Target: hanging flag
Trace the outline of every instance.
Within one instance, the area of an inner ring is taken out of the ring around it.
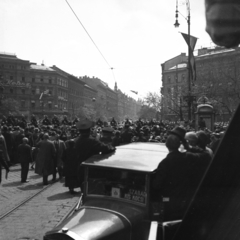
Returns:
[[[39,100],[41,100],[43,95],[43,94],[42,92],[39,98]]]
[[[46,94],[46,95],[49,94],[49,90],[48,89],[46,90],[40,94],[40,96],[39,100],[41,100],[43,95]]]
[[[195,82],[196,80],[196,67],[195,60],[193,52],[198,38],[195,37],[184,33],[181,33],[187,44],[190,48],[189,55],[190,60],[189,61],[190,65],[189,68],[192,82]]]
[[[129,90],[132,92],[136,94],[138,94],[138,92],[137,91]]]

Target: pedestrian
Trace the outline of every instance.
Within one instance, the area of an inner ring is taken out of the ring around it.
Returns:
[[[22,140],[23,143],[18,146],[18,152],[17,150],[18,159],[19,163],[20,161],[21,167],[21,182],[23,183],[30,182],[27,179],[29,168],[29,166],[32,161],[32,154],[31,147],[28,143],[28,138],[24,137]]]
[[[35,173],[36,173],[43,176],[43,183],[44,185],[48,185],[48,176],[54,173],[54,159],[56,156],[56,151],[54,145],[52,141],[49,141],[49,137],[48,133],[45,133],[43,136],[43,140],[36,144],[39,149],[39,151],[37,155],[35,169]]]
[[[9,168],[8,163],[10,163],[10,160],[8,154],[6,145],[4,137],[1,132],[1,127],[0,129],[0,182],[1,184],[2,176],[2,167],[6,169],[6,173],[5,178],[7,179],[8,172],[10,171]]]
[[[100,141],[106,144],[110,144],[113,145],[113,143],[114,129],[110,126],[106,126],[108,127],[104,127],[102,130],[102,136],[100,137]]]
[[[202,159],[202,153],[193,153],[186,151],[180,152],[179,148],[181,144],[186,145],[185,140],[185,130],[181,127],[175,127],[169,134],[166,140],[166,147],[168,148],[169,152],[165,159],[160,162],[156,172],[156,176],[153,182],[153,189],[152,196],[154,200],[161,201],[161,197],[169,198],[169,202],[164,204],[164,221],[169,221],[178,219],[182,219],[190,201],[207,167],[206,163]]]
[[[63,161],[63,170],[65,178],[65,187],[68,187],[71,194],[75,194],[76,192],[73,190],[76,188],[80,188],[80,184],[78,178],[78,161],[76,151],[77,150],[73,147],[75,146],[75,142],[72,138],[71,140],[68,140],[68,144],[66,149],[64,150],[62,159]]]
[[[61,180],[63,176],[63,163],[62,159],[63,153],[66,148],[65,142],[61,140],[60,141],[58,133],[57,135],[56,133],[54,143],[56,151],[56,156],[54,160],[54,166],[53,181],[57,180],[56,179],[56,174],[58,171],[59,179],[60,180]]]
[[[79,171],[80,185],[83,181],[83,172],[81,167],[81,163],[90,157],[96,154],[104,154],[114,152],[116,148],[109,144],[105,144],[96,139],[91,136],[91,129],[94,125],[92,121],[85,119],[86,120],[79,121],[76,125],[80,132],[80,135],[76,141],[75,146],[77,157],[79,169]]]

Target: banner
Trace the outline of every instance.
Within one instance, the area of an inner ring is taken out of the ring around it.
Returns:
[[[188,66],[190,71],[191,81],[194,82],[196,81],[196,67],[195,60],[193,52],[197,41],[197,38],[193,36],[183,33],[181,33],[186,42],[190,49],[189,54],[189,62],[190,66]]]

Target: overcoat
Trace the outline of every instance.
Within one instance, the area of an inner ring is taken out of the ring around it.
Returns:
[[[36,159],[35,172],[36,173],[40,175],[44,174],[43,173],[43,171],[48,175],[53,174],[54,166],[54,160],[56,153],[55,147],[53,142],[48,140],[43,140],[37,144],[37,146],[39,149]]]
[[[62,159],[63,153],[66,148],[65,142],[61,140],[56,140],[55,139],[54,144],[56,151],[56,162],[57,166],[62,166],[63,164]]]

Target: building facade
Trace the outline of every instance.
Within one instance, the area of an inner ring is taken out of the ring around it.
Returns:
[[[205,48],[199,49],[195,57],[196,65],[196,82],[191,83],[191,94],[192,96],[191,111],[193,117],[198,103],[204,96],[213,107],[216,121],[228,121],[232,116],[236,108],[240,102],[240,48],[232,49],[227,49],[219,47],[215,47],[213,48]],[[179,120],[181,113],[184,119],[187,119],[188,106],[185,100],[188,95],[189,87],[187,62],[187,58],[185,55],[185,59],[181,59],[182,54],[172,59],[171,59],[162,64],[162,84],[161,93],[163,97],[163,102],[162,115],[163,119],[173,120],[171,121]]]
[[[27,60],[23,60],[19,58],[14,54],[4,53],[0,53],[0,110],[1,116],[11,113],[16,116],[24,115],[29,118],[33,113],[37,118],[41,118],[45,115],[51,116],[56,115],[61,116],[66,115],[71,118],[88,116],[97,120],[99,118],[104,121],[109,121],[113,117],[119,121],[124,120],[125,117],[136,118],[136,106],[137,102],[123,93],[119,90],[109,88],[108,84],[100,79],[93,77],[92,78],[85,76],[81,77],[77,77],[70,74],[56,66],[49,67],[42,64],[38,65]]]

